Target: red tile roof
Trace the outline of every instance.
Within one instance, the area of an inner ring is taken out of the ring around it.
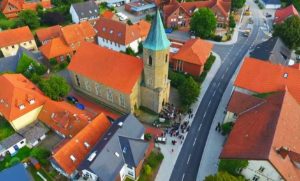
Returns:
[[[40,42],[41,42],[55,38],[57,38],[61,36],[61,27],[58,25],[54,25],[56,26],[53,26],[45,28],[38,29],[36,32],[36,34]]]
[[[44,56],[49,60],[52,58],[53,58],[66,55],[72,53],[72,49],[67,45],[65,43],[61,38],[55,38],[51,40],[46,44],[40,47],[39,49]]]
[[[135,57],[104,48],[94,44],[85,42],[80,47],[72,58],[71,62],[68,67],[69,70],[86,77],[90,79],[101,83],[116,90],[120,91],[127,94],[131,93],[133,88],[140,78],[142,74],[143,66],[143,61]]]
[[[238,115],[248,111],[266,102],[265,101],[265,100],[259,98],[246,94],[240,92],[234,91],[229,102],[227,107],[227,111],[238,114]]]
[[[108,19],[112,19],[114,15],[114,13],[112,12],[113,11],[107,10],[104,12],[102,12],[104,13],[100,16]]]
[[[53,158],[60,167],[68,174],[72,174],[77,168],[91,150],[95,145],[101,138],[109,128],[111,124],[104,114],[100,114],[100,115],[96,117],[93,121],[86,126],[74,137],[64,145],[57,151],[54,153]],[[74,162],[71,158],[72,157],[75,159]]]
[[[278,9],[276,10],[275,15],[274,23],[279,24],[277,23],[281,23],[287,19],[288,17],[293,16],[299,16],[297,9],[292,4],[289,6],[284,8]]]
[[[269,62],[256,59],[247,57],[249,58],[245,58],[244,62],[236,79],[234,83],[235,86],[244,89],[254,92],[259,93],[267,93],[271,92],[284,91],[287,86],[290,93],[294,96],[296,100],[300,103],[300,70],[292,67],[288,67],[278,64],[273,64]]]
[[[139,22],[133,25],[133,26],[137,26],[139,30],[141,38],[146,38],[148,34],[148,33],[150,30],[151,24],[148,22],[144,20],[140,20]]]
[[[300,118],[300,109],[299,104],[289,92],[290,91],[284,91],[286,92],[275,93],[266,98],[266,103],[240,116],[237,120],[227,140],[220,157],[224,159],[236,159],[259,160],[268,160],[286,181],[296,181],[300,180],[300,171],[291,161],[291,157],[283,158],[276,150],[282,147],[286,147],[291,151],[298,153],[300,153],[300,140],[298,136],[294,136],[299,134],[300,130],[300,126],[299,122]]]
[[[131,25],[131,26],[121,22],[110,19],[104,18],[99,18],[99,21],[98,19],[95,27],[97,31],[97,36],[98,36],[116,43],[123,45],[127,45],[140,38],[141,38],[141,35],[138,26],[134,25]]]
[[[202,40],[199,38],[194,38],[196,39],[191,39],[186,42],[180,49],[179,52],[173,55],[172,58],[193,64],[200,65],[204,65],[206,61],[210,55],[213,47],[213,44],[206,41]]]
[[[88,38],[94,38],[96,34],[95,30],[94,29],[91,24],[87,21],[85,21],[78,24],[67,25],[67,26],[61,28],[62,33],[65,40],[67,44],[78,43],[85,41]]]
[[[80,110],[73,105],[63,101],[64,102],[55,102],[57,101],[48,100],[44,106],[38,117],[38,119],[44,123],[53,130],[67,137],[74,137],[82,128],[86,126],[91,119],[92,119],[90,115],[85,111]]]
[[[2,74],[0,77],[0,86],[1,84],[0,93],[0,112],[8,121],[12,121],[21,116],[43,105],[47,99],[39,89],[34,84],[21,74]],[[20,110],[19,105],[24,105],[25,107],[24,109]],[[30,104],[30,100],[34,100],[34,103]]]
[[[12,45],[18,44],[22,42],[30,41],[30,40],[34,41],[34,38],[28,26],[24,26],[19,28],[7,30],[0,32],[0,48]]]

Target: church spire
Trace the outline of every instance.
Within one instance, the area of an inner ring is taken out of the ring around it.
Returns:
[[[154,51],[163,50],[169,47],[170,46],[170,42],[167,37],[165,33],[165,32],[161,18],[160,13],[158,7],[156,13],[156,14],[153,20],[152,21],[151,27],[147,37],[143,45],[144,48],[153,50]]]

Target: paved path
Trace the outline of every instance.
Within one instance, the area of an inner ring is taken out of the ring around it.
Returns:
[[[167,144],[161,144],[157,145],[161,148],[161,150],[164,155],[164,159],[162,163],[158,172],[155,180],[160,181],[165,181],[169,180],[170,177],[174,166],[176,161],[177,160],[173,158],[177,158],[182,147],[182,144],[180,144],[180,140],[178,138],[170,137],[168,133],[167,138]],[[192,105],[193,113],[197,109],[210,83],[221,65],[221,59],[218,55],[214,53],[215,57],[216,55],[216,60],[203,83],[201,87],[201,94],[200,94],[197,102]],[[178,143],[174,147],[171,143],[172,140],[176,139]],[[193,119],[188,119],[187,115],[183,120],[184,120],[192,122]],[[187,132],[183,135],[186,137]],[[170,150],[174,150],[173,152]]]
[[[222,57],[223,61],[222,65],[214,78],[204,96],[196,113],[195,120],[192,124],[191,128],[188,134],[181,150],[178,157],[170,179],[172,181],[184,181],[182,180],[191,181],[196,180],[198,170],[202,156],[203,152],[214,117],[222,97],[228,84],[237,68],[240,63],[245,55],[256,40],[259,34],[259,27],[262,22],[258,17],[254,17],[254,23],[253,30],[249,37],[244,37],[239,35],[237,43],[233,45],[224,46],[221,50],[227,52],[221,52],[225,55],[219,55]]]

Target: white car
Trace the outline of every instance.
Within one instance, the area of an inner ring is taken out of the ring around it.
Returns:
[[[125,15],[123,15],[119,17],[120,21],[124,21],[128,19],[129,18]]]

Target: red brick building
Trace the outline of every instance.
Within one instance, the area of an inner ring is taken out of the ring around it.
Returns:
[[[169,27],[189,27],[190,23],[190,20],[194,12],[198,10],[200,8],[209,8],[215,13],[217,20],[218,26],[221,27],[228,24],[229,17],[231,5],[231,0],[208,0],[204,1],[184,2],[180,3],[175,0],[173,0],[168,4],[163,7],[164,21],[168,28]]]
[[[191,39],[182,45],[182,46],[177,44],[177,45],[173,44],[171,49],[171,53],[170,66],[176,71],[185,72],[192,75],[196,76],[200,76],[203,71],[204,67],[204,65],[211,54],[213,46],[213,44],[206,41],[199,39],[201,38],[197,38],[195,39]]]

